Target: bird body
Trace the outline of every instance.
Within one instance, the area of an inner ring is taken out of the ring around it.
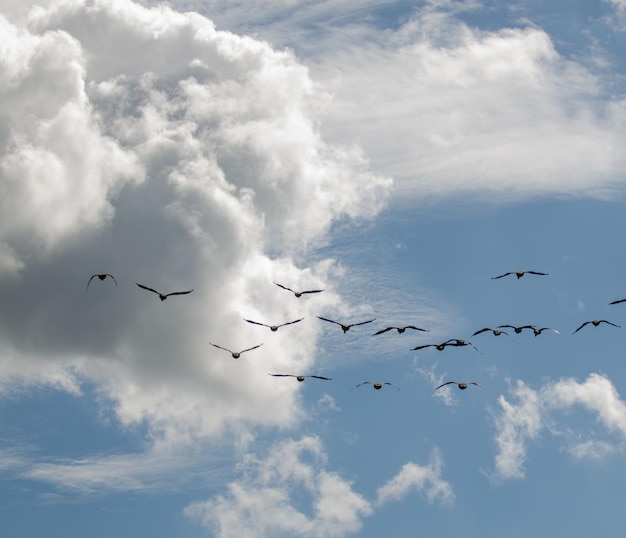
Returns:
[[[384,329],[380,330],[373,334],[374,335],[379,335],[384,333],[388,331],[395,330],[400,334],[404,333],[407,329],[411,329],[424,332],[429,332],[428,330],[414,326],[410,325],[406,326],[404,326],[396,327],[397,326],[388,327]]]
[[[372,319],[367,321],[357,323],[349,324],[343,324],[320,316],[316,316],[320,319],[340,326],[345,334],[351,327],[367,324],[372,322],[376,319]]]
[[[511,271],[495,277],[492,277],[492,279],[499,279],[509,275],[516,275],[517,279],[519,279],[525,275],[523,274],[530,274],[546,276],[549,274],[545,273],[536,271],[524,270],[526,271]]]
[[[270,325],[263,323],[251,320],[245,319],[246,322],[257,325],[268,327],[272,332],[276,332],[280,327],[297,323],[303,320],[305,318],[301,318],[296,320],[277,325]]]
[[[580,330],[584,327],[589,324],[591,324],[596,327],[601,323],[605,323],[619,328],[620,326],[606,320],[592,320],[584,323],[577,328],[572,334],[574,334]]]
[[[325,376],[309,375],[304,375],[284,374],[268,374],[275,377],[292,377],[296,378],[298,382],[302,382],[307,378],[313,378],[323,380],[332,380],[332,378],[324,377]]]
[[[234,359],[236,359],[240,358],[241,354],[252,350],[262,346],[264,344],[260,344],[243,350],[238,352],[235,352],[231,350],[215,344],[210,342],[209,342],[212,346],[226,351],[230,353]]]
[[[166,294],[164,294],[144,285],[137,283],[136,284],[137,286],[145,290],[151,291],[152,292],[158,295],[161,301],[165,301],[169,296],[178,295],[185,295],[190,293],[193,292],[193,288],[192,290],[177,292],[173,292]]]
[[[319,293],[325,290],[313,290],[297,291],[276,282],[274,282],[274,284],[281,288],[291,292],[295,295],[296,298],[300,298],[302,295],[307,294]]]
[[[115,283],[117,287],[119,285],[118,284],[114,276],[110,273],[97,273],[92,275],[89,279],[86,287],[85,292],[86,293],[91,282],[95,277],[102,281],[107,277],[110,277]]]

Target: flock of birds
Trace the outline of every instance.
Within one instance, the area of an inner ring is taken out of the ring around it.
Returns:
[[[549,327],[538,327],[530,324],[518,326],[507,324],[494,327],[486,327],[476,331],[471,336],[475,336],[488,332],[496,336],[505,335],[512,339],[511,335],[503,329],[512,329],[514,333],[519,334],[525,330],[532,331],[535,337],[539,336],[543,331],[551,331],[559,335],[559,330]],[[417,351],[432,347],[439,351],[443,351],[446,347],[459,347],[470,346],[479,351],[473,343],[467,340],[458,338],[452,338],[442,342],[415,346],[412,350]],[[377,336],[394,330],[399,334],[405,333],[408,329],[420,332],[430,332],[414,325],[403,325],[401,326],[390,326],[374,332],[372,336]],[[321,316],[316,316],[321,320],[339,326],[345,335],[352,327],[365,325],[377,321],[373,319],[355,323],[346,324]],[[333,378],[317,375],[309,375],[286,373],[274,373],[269,375],[275,377],[291,377],[302,383],[307,378],[331,381]],[[179,291],[167,293],[162,293],[143,284],[135,283],[140,288],[158,295],[160,300],[164,301],[171,296],[192,294],[193,290]],[[301,322],[305,318],[300,318],[295,320],[273,325],[249,319],[243,319],[248,323],[269,328],[271,332],[276,332],[279,328]],[[452,380],[443,383],[436,387],[435,391],[449,385],[455,385],[461,390],[465,390],[471,385],[484,389],[482,385],[474,381],[460,381]],[[209,342],[211,346],[230,353],[233,359],[239,359],[243,353],[260,348],[262,343],[239,351],[235,351],[217,344]],[[493,277],[494,281],[513,274],[520,280],[526,273],[546,277],[549,273],[527,270],[522,271],[512,271]],[[588,325],[597,327],[601,324],[607,324],[617,328],[621,326],[604,319],[595,319],[584,322],[571,333],[575,334]],[[296,298],[300,298],[304,295],[322,293],[323,289],[318,289],[298,291],[279,283],[273,283],[282,289],[293,293]],[[401,390],[389,381],[365,381],[352,387],[353,389],[366,385],[371,385],[374,389],[379,390],[384,386],[389,386]],[[85,290],[86,294],[93,279],[97,278],[102,281],[109,277],[118,286],[117,281],[112,273],[95,273],[89,278]],[[609,302],[609,306],[626,302],[626,298]]]

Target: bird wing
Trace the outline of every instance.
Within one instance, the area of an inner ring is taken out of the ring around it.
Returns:
[[[262,343],[260,344],[247,349],[240,351],[240,354],[257,348],[262,346],[263,345]]]
[[[213,343],[209,342],[212,346],[226,351],[232,354],[233,352],[230,350],[221,346],[217,345]]]
[[[418,346],[414,348],[411,349],[413,350],[418,350],[423,349],[429,347],[433,347],[437,345],[435,344],[427,344],[429,345],[424,345]]]
[[[615,327],[618,327],[619,329],[620,326],[606,320],[600,320],[600,322],[606,323]]]
[[[490,328],[484,328],[482,329],[477,331],[472,334],[472,336],[474,336],[482,333],[488,331],[492,331],[492,329]]]
[[[475,385],[483,389],[484,390],[485,390],[483,386],[475,382],[469,382],[466,384],[471,385],[469,384],[474,385]]]
[[[281,288],[295,293],[292,289],[276,282],[274,282],[274,284]]]
[[[445,383],[444,383],[438,386],[435,390],[435,391],[443,387],[444,386],[451,384],[453,384],[458,383],[454,381],[450,381]]]
[[[245,319],[243,320],[249,323],[258,325],[262,326],[269,327],[269,325],[259,322],[258,322],[251,320]]]
[[[319,293],[325,291],[323,290],[306,290],[299,293],[304,294]]]
[[[547,276],[549,274],[547,273],[540,272],[528,270],[523,272],[531,274]]]
[[[351,324],[350,327],[357,326],[370,323],[376,320],[374,319],[372,319],[367,321]]]
[[[363,382],[358,384],[353,387],[352,388],[352,389],[357,388],[365,384],[373,384],[373,382],[369,381],[365,381],[367,382]]]
[[[118,286],[119,287],[117,282],[113,274],[109,273],[106,273],[106,276],[112,277],[110,278],[115,282],[116,286]]]
[[[307,376],[305,377],[309,377],[324,380],[332,380],[332,378],[330,378],[322,376],[312,375]]]
[[[331,320],[330,319],[319,316],[316,316],[320,319],[329,322],[339,325],[343,325],[341,323]]]
[[[296,320],[284,323],[280,325],[278,325],[278,327],[282,327],[283,326],[297,323],[303,320],[305,318],[301,318]]]
[[[540,332],[545,330],[549,330],[556,333],[556,334],[560,334],[561,333],[557,330],[549,327],[544,327],[540,329],[538,329]]]
[[[290,374],[269,374],[267,375],[278,377],[297,377],[296,375]]]
[[[395,388],[400,391],[400,389],[396,386],[389,382],[384,382],[383,385],[389,385]]]
[[[616,300],[609,303],[611,305],[622,303],[622,302],[626,302],[626,298],[624,299]]]
[[[412,329],[424,332],[428,332],[430,331],[419,327],[418,327],[411,325],[403,327],[406,329]]]
[[[176,292],[172,292],[165,295],[165,297],[167,297],[175,295],[181,295],[188,294],[192,292],[193,292],[193,288],[192,290]]]
[[[85,292],[86,293],[88,288],[90,284],[93,279],[94,278],[98,275],[97,274],[93,274],[90,278],[86,287]]]
[[[584,323],[575,330],[572,334],[574,334],[584,327],[586,325],[592,322],[588,321]]]
[[[513,274],[513,272],[508,272],[506,273],[505,273],[501,275],[494,277],[491,278],[493,279],[497,279],[507,276],[511,274]]]
[[[394,329],[396,329],[396,327],[390,327],[380,330],[373,334],[374,335],[378,335]]]
[[[158,295],[160,295],[161,294],[157,291],[144,285],[137,283],[136,284],[137,286],[141,288],[152,292]]]

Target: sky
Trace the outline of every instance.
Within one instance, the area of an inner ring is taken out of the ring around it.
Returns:
[[[626,4],[623,0],[527,1],[237,0],[40,0],[1,0],[0,9],[0,528],[3,536],[306,537],[453,536],[526,537],[534,533],[618,536],[625,526],[626,368],[622,357],[626,320],[626,300],[626,254],[621,247],[626,223]],[[472,345],[434,347],[453,338]],[[536,335],[524,325],[547,329]]]

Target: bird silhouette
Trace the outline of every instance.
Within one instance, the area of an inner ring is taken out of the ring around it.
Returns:
[[[457,385],[459,389],[463,390],[467,389],[468,385],[475,385],[479,387],[484,389],[485,388],[481,385],[475,382],[467,382],[449,381],[438,386],[435,390],[435,391],[447,385],[451,384],[455,384]]]
[[[226,351],[230,353],[234,359],[236,359],[240,358],[241,354],[245,353],[246,352],[257,348],[262,346],[264,344],[260,344],[243,350],[238,352],[235,352],[231,350],[210,342],[209,342],[212,346]]]
[[[355,385],[352,389],[359,387],[363,385],[368,384],[372,385],[374,389],[379,390],[384,386],[382,385],[388,385],[400,390],[400,389],[391,383],[389,382],[376,382],[366,381],[359,384]]]
[[[473,336],[486,332],[491,332],[496,336],[500,336],[502,333],[510,338],[513,338],[505,331],[501,330],[498,328],[488,328],[488,327],[477,331],[472,334],[472,336]]]
[[[119,285],[118,284],[114,276],[110,273],[97,273],[92,275],[89,279],[86,287],[85,292],[86,293],[91,282],[95,277],[99,278],[100,281],[104,280],[107,276],[110,277],[115,283],[117,287]]]
[[[320,319],[340,326],[345,334],[350,328],[355,326],[367,324],[372,322],[376,319],[372,319],[367,321],[357,323],[349,324],[343,324],[320,316],[316,316]]]
[[[536,336],[540,335],[543,331],[548,330],[553,332],[557,334],[561,333],[555,329],[549,327],[545,327],[539,328],[535,326],[531,325],[526,325],[521,327],[522,331],[524,329],[529,329],[533,331],[534,332],[534,336]]]
[[[548,275],[548,273],[526,270],[527,271],[516,271],[508,272],[498,276],[494,277],[491,278],[494,279],[499,279],[509,275],[516,275],[518,279],[525,275],[526,274],[543,275],[544,276]]]
[[[277,325],[270,325],[263,323],[251,320],[245,319],[246,322],[257,325],[268,327],[272,332],[276,332],[280,327],[297,323],[303,320],[305,318],[301,318],[296,320]]]
[[[276,282],[274,282],[274,284],[283,289],[292,292],[295,296],[295,297],[299,298],[304,294],[320,293],[321,292],[325,290],[314,290],[296,291],[288,287],[283,285]]]
[[[332,378],[314,375],[304,375],[284,374],[269,374],[270,376],[279,377],[293,377],[297,379],[297,381],[302,382],[307,378],[314,378],[324,380],[332,380]]]
[[[589,324],[591,324],[596,327],[601,323],[605,323],[619,328],[620,326],[610,322],[606,320],[592,320],[584,323],[575,330],[572,334],[574,334],[580,330],[585,326]]]
[[[193,289],[192,290],[177,292],[173,292],[166,294],[161,293],[151,288],[141,284],[137,283],[136,284],[137,286],[141,288],[152,292],[158,295],[161,301],[165,301],[169,296],[178,295],[183,295],[191,293]]]
[[[428,330],[411,325],[407,325],[409,326],[405,326],[395,327],[397,326],[388,327],[384,329],[380,330],[373,334],[374,335],[379,335],[388,331],[395,330],[400,334],[404,333],[407,329],[411,329],[424,332],[429,332]]]

